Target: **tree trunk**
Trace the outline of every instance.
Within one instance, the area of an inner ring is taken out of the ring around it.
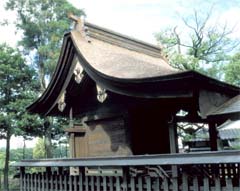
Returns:
[[[45,137],[44,142],[45,144],[46,158],[53,158],[52,149],[52,144],[51,135],[51,131],[49,134],[49,131],[47,131]]]
[[[10,140],[11,136],[9,130],[7,131],[6,142],[6,156],[5,160],[4,175],[4,181],[3,185],[4,187],[4,191],[9,191],[9,182],[8,178],[9,166],[10,150]]]
[[[51,127],[53,122],[54,121],[50,119],[52,118],[46,118],[44,123],[45,133],[45,137],[44,141],[46,154],[46,158],[53,158],[52,149],[52,142],[51,131]]]
[[[26,158],[25,154],[26,156],[26,140],[23,136],[23,143],[24,141],[23,148],[23,157],[21,158],[25,159]]]

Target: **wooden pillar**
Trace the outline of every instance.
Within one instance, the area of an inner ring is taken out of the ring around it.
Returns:
[[[217,125],[213,122],[209,122],[209,133],[210,145],[211,151],[217,151],[218,149],[218,132],[216,126]]]
[[[178,151],[177,135],[176,123],[173,121],[171,122],[169,122],[169,135],[170,149],[170,153],[177,153]]]
[[[75,152],[75,142],[74,133],[70,132],[72,133],[69,133],[69,140],[70,154],[70,158],[75,158],[76,153]],[[71,107],[69,114],[69,127],[72,128],[73,126],[73,111]]]
[[[24,167],[20,167],[20,191],[24,191],[25,189],[25,183],[24,179],[25,175],[25,168]]]
[[[176,123],[173,119],[170,123],[169,121],[169,135],[170,149],[170,153],[177,153],[178,151],[177,135],[177,132]],[[172,178],[177,178],[178,176],[178,172],[177,167],[176,165],[172,165]],[[175,181],[174,184],[175,186]]]

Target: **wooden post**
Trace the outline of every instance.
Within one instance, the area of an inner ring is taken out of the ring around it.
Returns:
[[[169,132],[170,148],[170,152],[173,153],[177,153],[178,151],[177,137],[177,133],[176,124],[174,120],[173,119],[170,123],[169,121]],[[176,165],[172,165],[172,177],[173,179],[178,177],[177,167]],[[175,180],[174,183],[174,187],[177,187],[176,182]]]
[[[75,158],[76,153],[75,152],[75,138],[74,133],[70,133],[69,148],[70,146],[70,158]],[[73,127],[73,112],[71,107],[69,114],[70,121],[69,124],[70,127]]]
[[[169,132],[170,148],[170,152],[173,153],[177,153],[178,149],[177,138],[176,127],[176,123],[174,122],[169,122]]]
[[[25,184],[24,180],[25,172],[25,168],[24,167],[20,167],[20,191],[24,191],[25,187],[24,189],[25,185],[23,184]]]
[[[217,145],[218,140],[217,142],[218,136],[218,132],[216,128],[216,124],[213,122],[209,122],[209,131],[210,145],[211,151],[217,151],[218,149],[218,143]]]

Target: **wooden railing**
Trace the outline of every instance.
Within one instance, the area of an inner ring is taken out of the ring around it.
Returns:
[[[78,159],[37,160],[25,161],[20,162],[14,165],[20,167],[20,191],[94,191],[98,190],[111,191],[129,190],[150,191],[162,190],[167,191],[210,191],[212,190],[217,191],[224,190],[229,191],[240,190],[240,151],[232,151],[230,152],[212,152],[188,154],[160,155],[137,156],[129,157],[96,158]],[[35,167],[41,168],[38,171]]]

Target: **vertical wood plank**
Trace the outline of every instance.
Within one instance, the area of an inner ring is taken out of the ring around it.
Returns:
[[[42,187],[42,191],[45,191],[45,187],[44,183],[45,185],[44,178],[44,172],[42,172],[41,175],[41,179]]]
[[[42,186],[41,181],[41,173],[39,173],[38,176],[38,191],[41,191],[41,184]]]
[[[50,173],[50,190],[53,191],[54,189],[53,184],[54,178],[54,174],[52,173]]]
[[[199,186],[197,177],[195,176],[193,179],[193,190],[195,191],[199,191]]]
[[[130,178],[130,183],[131,191],[135,191],[135,178],[133,177]]]
[[[113,191],[113,177],[109,177],[109,191]]]
[[[28,190],[27,189],[27,177],[25,176],[27,176],[25,172],[24,176],[24,180],[23,183],[24,191]]]
[[[24,167],[20,167],[20,191],[25,191],[24,188],[24,180],[25,168]]]
[[[215,179],[215,190],[220,191],[221,190],[221,186],[219,177],[216,176]]]
[[[85,176],[85,191],[89,191],[88,184],[88,176]]]
[[[103,176],[103,191],[107,191],[107,177],[105,176]]]
[[[158,176],[155,181],[154,187],[154,191],[160,191],[160,181]]]
[[[49,191],[49,168],[47,168],[47,170],[45,174],[45,178],[46,176],[45,181],[46,179],[45,187],[45,191]]]
[[[64,181],[63,179],[64,183],[64,191],[67,191],[67,174],[64,174]]]
[[[83,191],[83,180],[82,173],[79,168],[79,191]]]
[[[188,178],[186,173],[183,173],[182,176],[182,190],[184,191],[188,191]]]
[[[31,186],[31,191],[33,191],[34,187],[34,185],[33,174],[31,172],[30,176]]]
[[[53,179],[53,191],[61,191],[59,190],[60,186],[59,188],[59,182],[60,176],[58,172],[54,172],[52,175]]]
[[[90,178],[90,185],[91,191],[95,191],[94,186],[94,177],[92,175]]]
[[[99,191],[100,191],[100,185],[101,187],[100,178],[99,176],[97,177],[96,178],[96,190]]]
[[[141,191],[143,190],[142,177],[139,176],[138,179],[138,190]]]
[[[147,191],[151,191],[151,177],[147,176],[146,178],[145,176],[146,182],[146,187]]]
[[[164,178],[163,181],[163,190],[165,191],[169,191],[168,179],[166,178]]]
[[[128,186],[127,177],[126,170],[124,170],[123,178],[123,182],[122,185],[123,191],[127,191],[128,190]]]
[[[73,191],[72,186],[72,177],[73,176],[69,175],[69,182],[68,180],[69,187],[69,191]]]
[[[34,191],[37,191],[37,174],[36,173],[32,174],[34,175]]]
[[[228,177],[227,179],[226,177],[226,187],[227,191],[233,191],[233,188],[232,179]]]
[[[120,181],[120,177],[116,177],[116,191],[120,191],[121,189]]]
[[[60,191],[63,191],[63,174],[60,174],[59,177],[59,182],[60,186],[58,187],[60,187]]]
[[[203,180],[203,191],[210,191],[209,185],[209,181],[208,177],[205,176]]]
[[[179,178],[176,177],[172,178],[173,191],[178,191],[178,179]]]
[[[27,191],[31,190],[30,189],[30,175],[28,174],[26,174],[26,187]]]
[[[74,176],[74,181],[73,179],[74,183],[74,191],[77,191],[77,176]]]

